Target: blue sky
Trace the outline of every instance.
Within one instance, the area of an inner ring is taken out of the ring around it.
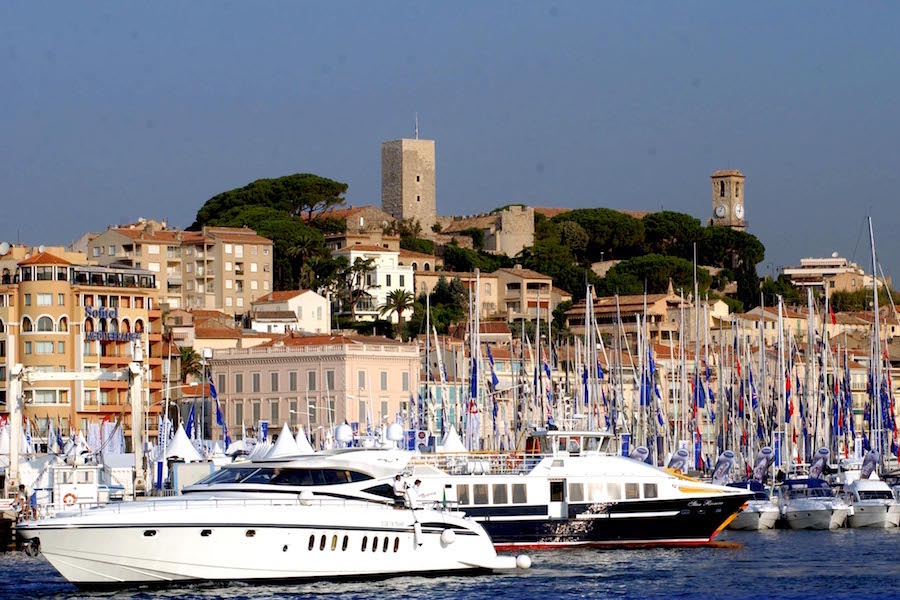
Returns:
[[[436,139],[438,212],[445,214],[474,213],[512,202],[552,206],[679,210],[706,220],[711,214],[709,175],[719,168],[740,168],[747,177],[745,193],[750,229],[768,248],[761,271],[834,251],[866,263],[865,215],[872,213],[885,271],[897,267],[900,111],[900,6],[894,3],[526,2],[352,2],[30,3],[7,4],[0,25],[0,77],[3,93],[0,115],[0,240],[66,244],[87,231],[145,216],[186,227],[208,197],[259,178],[309,171],[349,183],[348,200],[354,204],[380,204],[380,142],[413,135],[413,113],[419,112],[420,136]]]

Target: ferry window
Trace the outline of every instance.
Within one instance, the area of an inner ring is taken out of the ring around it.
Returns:
[[[376,536],[373,537],[372,550],[373,552],[377,551],[378,547],[378,537]]]
[[[506,484],[493,484],[493,504],[508,504],[508,499],[507,488]]]
[[[93,483],[93,477],[94,473],[91,471],[79,471],[77,477],[78,480],[77,483],[82,484],[89,484]]]
[[[342,551],[346,551],[348,547],[349,540],[349,536],[345,535],[343,538],[342,545]]]
[[[579,483],[569,483],[569,502],[580,502],[584,501],[584,493],[583,484]]]
[[[656,498],[658,495],[657,488],[657,484],[653,483],[645,483],[643,487],[644,487],[644,498]]]
[[[639,498],[639,484],[635,483],[625,483],[625,499],[630,500]]]
[[[596,502],[604,500],[604,489],[602,484],[596,483],[587,484],[589,501]]]
[[[469,498],[469,486],[466,484],[457,484],[457,498],[458,504],[462,505],[466,505],[470,503]]]
[[[473,500],[475,505],[483,505],[489,503],[488,494],[488,486],[485,484],[474,484],[473,489]]]
[[[315,535],[313,534],[314,535],[310,535],[308,547],[308,550],[312,551],[314,547],[315,541]],[[365,539],[364,542],[365,544]]]
[[[389,538],[386,536],[384,537],[382,551],[385,552],[389,551],[388,550],[389,542]]]
[[[550,481],[550,502],[561,502],[565,501],[565,481]]]
[[[393,552],[398,552],[399,548],[399,541],[400,543],[399,537],[395,537],[394,542],[393,548]]]
[[[270,483],[272,479],[276,474],[277,469],[258,469],[257,471],[242,481],[240,483],[250,483],[265,484]]]
[[[338,540],[338,536],[337,535],[333,535],[331,543],[331,551],[335,551],[337,547]]]
[[[362,539],[361,551],[366,551],[368,539],[367,540],[367,536],[364,536]]]
[[[526,484],[512,484],[512,504],[526,504],[527,502]]]
[[[621,486],[617,483],[607,483],[607,495],[610,500],[620,500],[622,496],[621,495]]]

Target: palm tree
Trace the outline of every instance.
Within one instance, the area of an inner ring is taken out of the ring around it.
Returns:
[[[179,347],[181,374],[182,383],[187,383],[187,379],[190,374],[196,377],[201,376],[203,367],[202,357],[190,346]]]
[[[404,322],[403,313],[413,307],[414,301],[414,297],[410,292],[400,289],[396,289],[389,292],[385,303],[379,309],[381,316],[389,315],[396,312],[398,319],[398,338],[402,339],[402,334]]]

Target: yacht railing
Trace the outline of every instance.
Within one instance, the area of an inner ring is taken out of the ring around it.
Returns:
[[[410,465],[424,465],[433,467],[451,475],[523,475],[529,473],[544,459],[546,455],[538,454],[508,453],[465,453],[458,454],[448,453],[439,453],[437,454],[423,454],[415,457],[410,461]]]

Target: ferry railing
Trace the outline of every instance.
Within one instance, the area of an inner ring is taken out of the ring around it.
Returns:
[[[532,471],[546,456],[541,454],[505,453],[480,453],[474,452],[457,454],[449,453],[423,454],[415,457],[410,461],[411,465],[425,465],[433,467],[451,475],[524,475]]]

